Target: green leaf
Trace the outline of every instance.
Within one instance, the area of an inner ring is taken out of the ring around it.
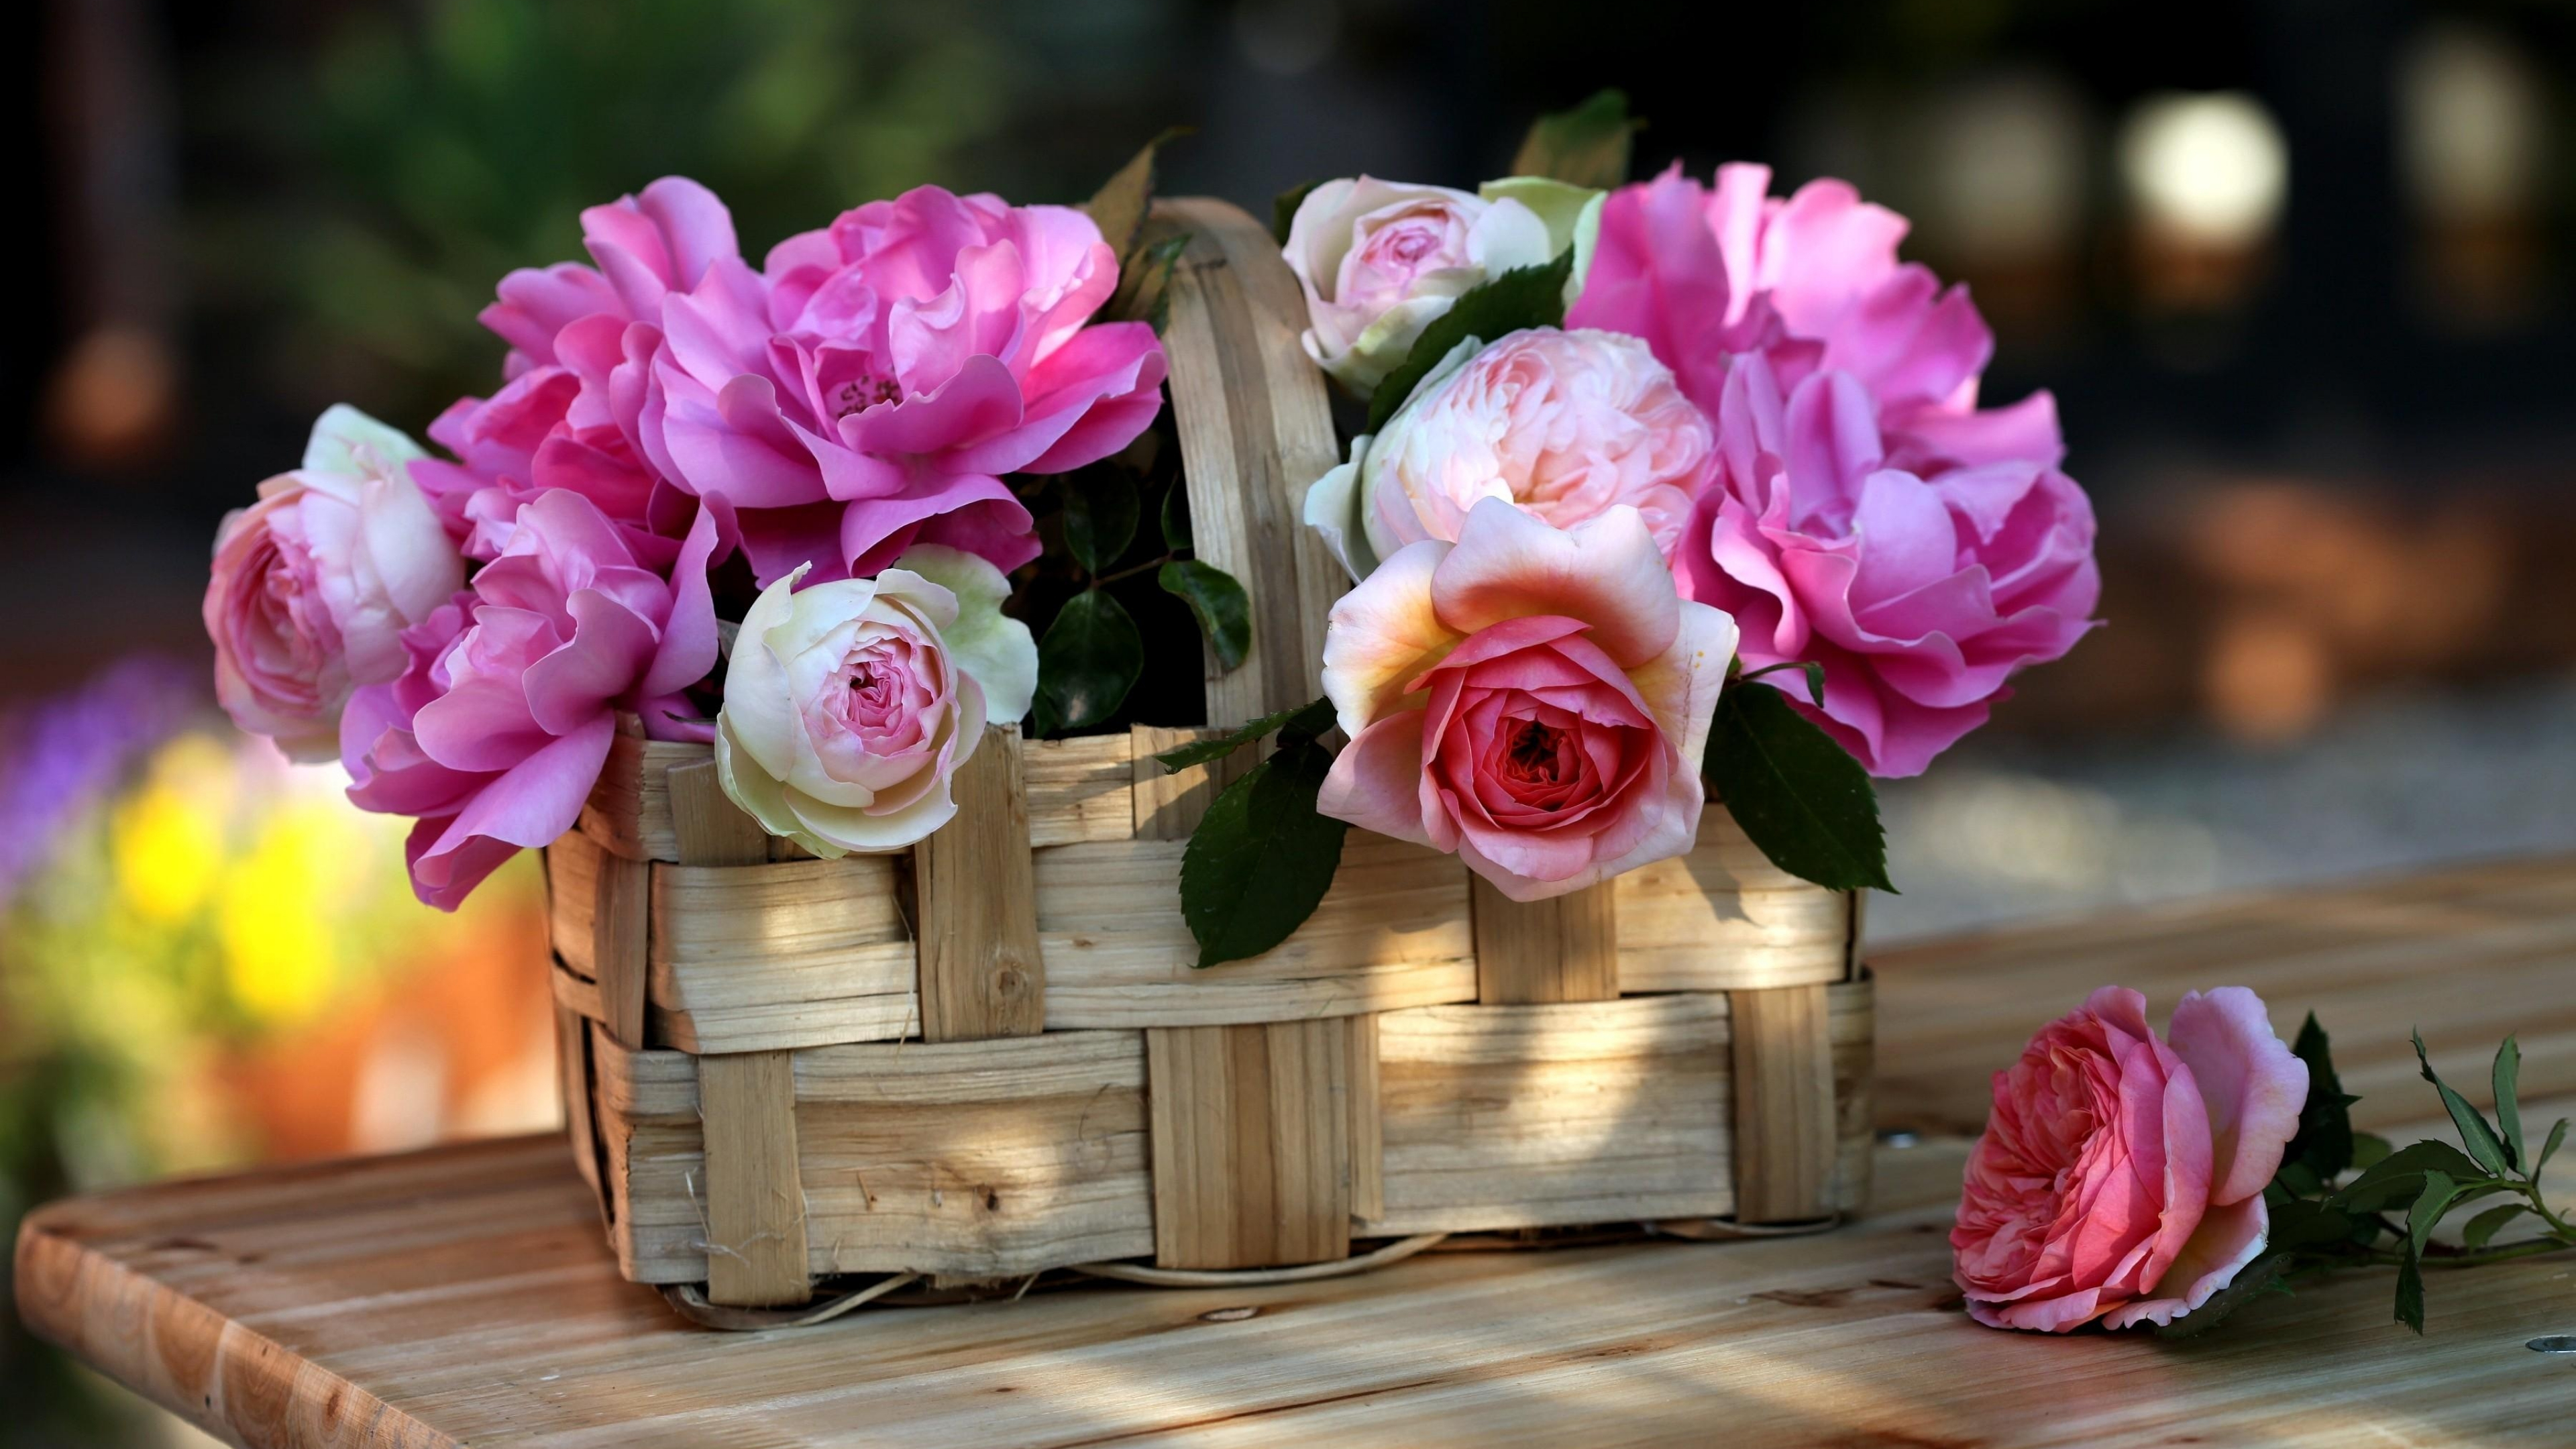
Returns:
[[[1720,699],[1704,762],[1704,775],[1739,825],[1774,864],[1794,875],[1837,891],[1869,887],[1894,893],[1885,871],[1884,839],[1871,782],[1859,764],[1824,731],[1797,713],[1779,691],[1764,685],[1727,689]]]
[[[1775,672],[1795,668],[1804,672],[1812,702],[1821,708],[1825,699],[1825,670],[1821,663],[1809,661],[1789,661],[1764,667],[1739,676],[1738,682],[1757,680]]]
[[[1252,643],[1249,599],[1245,590],[1230,574],[1204,562],[1193,559],[1163,563],[1156,580],[1165,591],[1183,600],[1193,612],[1222,669],[1229,672],[1244,663]]]
[[[1570,248],[1548,265],[1515,269],[1472,288],[1422,331],[1403,361],[1387,374],[1370,397],[1367,433],[1380,433],[1423,379],[1460,343],[1472,337],[1489,343],[1515,331],[1562,325],[1565,287],[1574,255]]]
[[[1170,127],[1150,141],[1104,183],[1094,196],[1080,208],[1088,214],[1124,267],[1136,250],[1154,196],[1157,153],[1162,146],[1191,133],[1188,127]]]
[[[1184,916],[1201,950],[1196,965],[1202,968],[1258,955],[1280,944],[1307,919],[1330,886],[1340,860],[1347,824],[1317,812],[1316,799],[1333,757],[1321,745],[1310,740],[1280,749],[1219,794],[1185,849],[1180,880]]]
[[[1105,465],[1081,469],[1066,480],[1063,520],[1066,542],[1077,563],[1095,576],[1107,571],[1126,552],[1134,537],[1141,508],[1133,478],[1123,469]]]
[[[1185,483],[1176,477],[1165,491],[1159,509],[1159,525],[1167,548],[1176,552],[1190,549],[1193,545],[1191,518]]]
[[[2445,1084],[2431,1068],[2420,1031],[2410,1033],[2423,1079],[2434,1085],[2469,1155],[2490,1174],[2501,1175],[2510,1170],[2510,1163],[2503,1145],[2490,1125],[2462,1096]]]
[[[2499,1048],[2492,1065],[2491,1080],[2496,1102],[2496,1118],[2508,1164],[2518,1168],[2528,1157],[2520,1119],[2518,1097],[2519,1048],[2516,1036],[2508,1035]]]
[[[1126,610],[1107,593],[1091,588],[1066,601],[1040,642],[1037,696],[1041,721],[1053,730],[1076,729],[1103,722],[1117,712],[1143,670],[1143,645],[1137,626]]]
[[[1601,90],[1574,108],[1543,116],[1533,123],[1512,162],[1512,175],[1547,177],[1580,186],[1609,190],[1628,181],[1633,137],[1644,123],[1629,116],[1625,93],[1613,88]]]
[[[2470,1249],[2479,1249],[2487,1245],[2498,1231],[2518,1215],[2531,1211],[2528,1203],[2510,1202],[2488,1209],[2478,1214],[2469,1221],[2463,1231],[2463,1244]]]
[[[2351,1239],[2355,1225],[2352,1217],[2327,1205],[2313,1201],[2295,1198],[2270,1206],[2269,1246],[2278,1251],[2343,1243]]]
[[[2292,1050],[2308,1067],[2309,1086],[2296,1133],[2284,1151],[2285,1164],[2295,1163],[2304,1167],[2327,1183],[2354,1164],[2355,1145],[2347,1108],[2356,1098],[2343,1093],[2331,1059],[2329,1038],[2311,1011],[2296,1036]]]
[[[2390,1155],[2391,1145],[2385,1138],[2369,1133],[2354,1133],[2351,1166],[2355,1169],[2365,1170],[2376,1165]]]
[[[2424,1333],[2424,1293],[2419,1259],[2413,1253],[2405,1253],[2400,1263],[2395,1292],[2395,1320],[2409,1327],[2420,1336]]]
[[[2530,1177],[2536,1181],[2562,1145],[2568,1133],[2569,1119],[2561,1118],[2555,1123],[2530,1173]]]
[[[2328,1206],[2344,1212],[2372,1212],[2391,1203],[2417,1197],[2428,1172],[2439,1172],[2452,1180],[2481,1178],[2480,1166],[2448,1143],[2427,1139],[2392,1152],[2326,1200]]]
[[[1167,328],[1170,278],[1194,234],[1182,230],[1142,246],[1122,263],[1118,288],[1102,310],[1100,320],[1145,321],[1159,337]]]
[[[1335,724],[1336,713],[1330,699],[1319,699],[1307,704],[1290,707],[1248,722],[1220,736],[1188,744],[1156,756],[1168,774],[1216,760],[1279,729],[1302,741],[1318,738]]]
[[[1278,193],[1273,202],[1273,233],[1278,244],[1284,248],[1288,243],[1295,214],[1310,193],[1321,183],[1313,179]]]
[[[2424,1173],[2422,1190],[2407,1214],[2409,1256],[2420,1256],[2433,1228],[2463,1190],[2461,1185],[2439,1170],[2429,1170]]]
[[[2198,1307],[2154,1329],[2157,1337],[2170,1340],[2186,1339],[2208,1332],[2245,1305],[2268,1296],[2288,1296],[2291,1290],[2279,1280],[2294,1258],[2290,1252],[2274,1251],[2265,1254],[2238,1272],[2235,1278]]]

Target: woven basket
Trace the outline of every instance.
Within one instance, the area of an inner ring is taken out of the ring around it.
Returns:
[[[958,818],[904,856],[814,860],[764,832],[721,795],[707,749],[622,735],[578,828],[546,851],[565,1092],[574,1150],[630,1280],[698,1288],[690,1302],[744,1308],[806,1304],[826,1275],[918,1275],[947,1286],[1083,1265],[1122,1276],[1377,1261],[1435,1234],[1662,1223],[1675,1232],[1831,1220],[1867,1195],[1872,998],[1858,955],[1859,901],[1778,872],[1713,802],[1693,853],[1551,902],[1513,904],[1446,855],[1353,830],[1333,889],[1294,937],[1260,958],[1197,971],[1175,884],[1185,837],[1249,752],[1173,776],[1151,757],[1204,732],[1138,727],[1129,734],[1032,743],[995,728],[956,779]],[[1171,395],[1200,556],[1240,579],[1252,596],[1255,648],[1241,669],[1208,672],[1208,719],[1228,724],[1316,697],[1324,616],[1344,577],[1297,521],[1303,486],[1331,465],[1336,445],[1320,376],[1299,349],[1299,291],[1265,228],[1223,202],[1160,202],[1152,225],[1191,233],[1170,297]]]

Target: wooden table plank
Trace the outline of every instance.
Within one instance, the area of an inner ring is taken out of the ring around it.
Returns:
[[[1251,1290],[1082,1289],[1003,1304],[862,1313],[817,1329],[727,1337],[685,1327],[650,1292],[619,1282],[561,1140],[540,1137],[137,1190],[42,1208],[20,1233],[18,1290],[28,1322],[123,1381],[247,1445],[851,1446],[864,1445],[1800,1443],[1950,1445],[2567,1443],[2576,1403],[2570,1367],[2521,1348],[2534,1333],[2576,1331],[2576,1254],[2433,1277],[2426,1340],[2388,1322],[2389,1277],[2366,1273],[2254,1307],[2233,1332],[2181,1345],[2140,1337],[2052,1339],[1979,1330],[1957,1311],[1944,1239],[1966,1143],[1952,1134],[1878,1154],[1879,1204],[1864,1221],[1825,1237],[1519,1253],[1437,1253],[1355,1280]],[[2551,861],[2052,926],[1888,954],[1882,961],[1880,1057],[1892,1119],[1919,1128],[1973,1128],[1984,1079],[2035,1025],[2107,978],[2146,989],[2159,1020],[2184,986],[2243,982],[2267,994],[2286,1029],[2311,1004],[2336,1028],[2368,1121],[2401,1136],[2434,1131],[2403,1035],[2419,1019],[2464,1087],[2484,1080],[2483,1052],[2505,1028],[2523,1032],[2530,1121],[2576,1111],[2576,1000],[2566,971],[2576,930],[2576,861]],[[2553,1185],[2576,1196],[2576,1160]]]

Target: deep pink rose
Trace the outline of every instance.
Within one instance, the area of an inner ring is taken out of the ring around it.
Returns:
[[[432,423],[428,434],[459,461],[424,459],[412,467],[472,559],[495,558],[516,529],[519,509],[545,491],[561,489],[584,495],[624,531],[637,554],[655,567],[668,567],[695,505],[656,474],[637,445],[649,360],[659,343],[663,297],[697,285],[715,259],[740,259],[729,212],[711,191],[687,178],[667,177],[632,196],[582,212],[584,240],[598,269],[573,263],[512,271],[498,286],[498,299],[480,314],[484,325],[512,346],[504,365],[505,386],[488,399],[462,398]]]
[[[715,620],[705,580],[707,561],[726,547],[719,510],[702,509],[681,547],[675,584],[639,560],[624,535],[597,505],[576,493],[555,489],[523,506],[508,544],[447,604],[403,636],[409,666],[396,681],[356,691],[342,720],[341,747],[353,801],[368,810],[419,817],[406,849],[416,893],[426,903],[449,909],[517,849],[544,845],[572,827],[607,757],[618,709],[637,711],[655,737],[707,739],[709,730],[677,722],[701,712],[679,696],[708,675],[718,658]]]
[[[2088,628],[2098,593],[2090,502],[2065,474],[2053,400],[2043,391],[2007,409],[1978,410],[1978,382],[1993,341],[1965,292],[1895,255],[1907,223],[1836,180],[1811,183],[1786,200],[1767,196],[1768,168],[1732,164],[1706,189],[1674,172],[1611,193],[1585,288],[1567,323],[1630,332],[1646,340],[1695,402],[1719,419],[1723,486],[1709,489],[1679,558],[1685,593],[1738,614],[1748,668],[1801,659],[1827,666],[1823,709],[1791,696],[1879,776],[1909,776],[1985,719],[2015,668],[2060,657]]]
[[[314,426],[301,469],[262,482],[256,505],[230,513],[220,526],[202,615],[215,649],[217,698],[243,730],[272,737],[291,758],[311,762],[334,757],[342,708],[354,686],[390,680],[405,667],[401,631],[431,615],[462,583],[462,561],[403,466],[420,452],[410,438],[342,404],[326,411]]]
[[[1710,470],[1714,444],[1709,420],[1675,387],[1671,374],[1638,339],[1618,333],[1541,328],[1510,333],[1471,353],[1463,346],[1429,373],[1381,432],[1353,440],[1351,460],[1327,473],[1307,493],[1304,516],[1356,578],[1407,543],[1455,539],[1470,510],[1485,499],[1500,498],[1561,529],[1622,505],[1638,509],[1664,558],[1673,557]]]
[[[764,586],[810,560],[815,582],[875,572],[916,542],[962,548],[1011,570],[1040,552],[1029,514],[1003,480],[1005,474],[1062,472],[1108,455],[1138,436],[1158,411],[1166,361],[1145,323],[1085,324],[1117,287],[1117,259],[1086,215],[1066,207],[1021,207],[926,187],[845,213],[829,227],[781,242],[758,274],[730,257],[716,259],[694,289],[669,297],[641,432],[647,454],[667,477],[737,508],[747,555]]]
[[[2168,1323],[2200,1306],[2264,1251],[2269,1224],[2263,1194],[2296,1130],[2309,1085],[2307,1068],[2273,1033],[2260,998],[2241,986],[2185,995],[2173,1014],[2169,1043],[2158,1041],[2146,1022],[2144,996],[2127,988],[2103,987],[2078,1010],[2040,1030],[2011,1068],[1994,1074],[1991,1118],[1970,1159],[1952,1241],[1956,1276],[1973,1317],[1989,1326],[2063,1332],[2099,1318],[2109,1328]]]
[[[1564,894],[1692,848],[1704,800],[1698,768],[1720,687],[1736,641],[1734,623],[1721,611],[1680,599],[1643,519],[1624,505],[1560,531],[1497,499],[1474,508],[1454,544],[1430,540],[1401,548],[1333,607],[1324,648],[1324,685],[1350,738],[1323,786],[1319,810],[1364,828],[1454,853],[1516,901]]]
[[[1790,699],[1840,740],[1874,775],[1907,777],[1984,720],[2016,668],[2061,657],[2090,628],[2101,585],[2093,554],[2094,519],[2084,491],[2053,466],[2024,458],[1915,474],[1888,457],[1866,389],[1847,372],[1815,372],[1784,398],[1764,356],[1748,353],[1730,375],[1719,411],[1719,483],[1705,492],[1679,564],[1686,595],[1728,610],[1742,626],[1741,656],[1748,670],[1799,659],[1823,664],[1827,691],[1821,712],[1793,691]]]

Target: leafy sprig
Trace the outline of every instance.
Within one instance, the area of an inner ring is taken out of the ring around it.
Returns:
[[[2395,1267],[2394,1317],[2420,1335],[2424,1330],[2424,1269],[2474,1266],[2576,1248],[2576,1229],[2544,1198],[2539,1178],[2566,1138],[2568,1119],[2557,1120],[2538,1154],[2528,1153],[2518,1103],[2519,1048],[2511,1036],[2499,1047],[2490,1073],[2497,1106],[2492,1122],[2433,1071],[2419,1032],[2412,1037],[2422,1077],[2435,1088],[2461,1145],[2430,1139],[2393,1149],[2382,1138],[2352,1131],[2347,1110],[2358,1099],[2341,1091],[2325,1033],[2311,1013],[2292,1047],[2310,1069],[2310,1089],[2297,1132],[2265,1197],[2272,1225],[2266,1251],[2201,1308],[2157,1330],[2165,1337],[2189,1337],[2213,1328],[2241,1305],[2342,1267]],[[2497,1198],[2465,1222],[2457,1246],[2433,1237],[2444,1220],[2464,1206]],[[2527,1216],[2540,1231],[2532,1236],[2497,1245],[2497,1234]]]

